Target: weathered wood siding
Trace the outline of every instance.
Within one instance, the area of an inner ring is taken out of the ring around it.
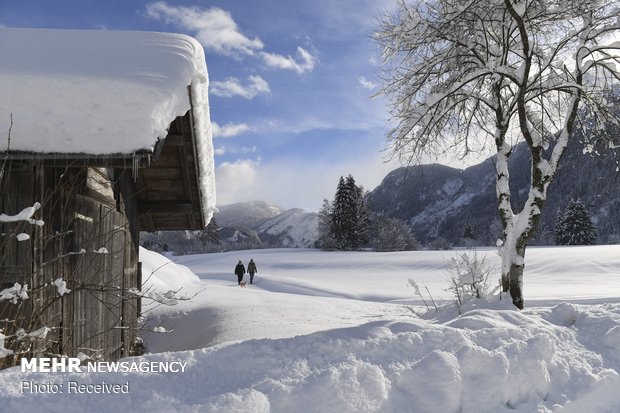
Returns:
[[[0,232],[0,288],[6,288],[17,282],[30,285],[30,299],[16,304],[0,302],[0,318],[6,320],[16,320],[3,326],[6,334],[13,334],[19,327],[28,332],[43,326],[53,328],[45,340],[35,340],[34,354],[60,354],[74,356],[81,352],[92,357],[115,359],[130,354],[131,345],[135,342],[139,300],[126,294],[126,289],[138,286],[138,258],[137,229],[130,225],[131,217],[137,222],[134,186],[129,173],[122,170],[90,169],[82,167],[46,167],[42,164],[27,162],[10,162],[0,185],[0,213],[14,214],[38,201],[43,205],[35,217],[46,222],[43,226],[32,225],[26,222],[1,224]],[[53,281],[61,277],[72,292],[61,296]],[[22,232],[29,234],[31,240],[18,242],[15,235]]]

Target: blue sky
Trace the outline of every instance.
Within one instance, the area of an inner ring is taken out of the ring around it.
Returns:
[[[42,0],[22,1],[0,0],[0,24],[10,27],[164,31],[188,34],[198,39],[205,48],[211,84],[210,92],[211,116],[214,123],[218,205],[257,199],[274,202],[286,208],[298,207],[316,211],[325,197],[332,199],[339,176],[351,173],[367,189],[373,189],[396,164],[385,164],[385,134],[389,126],[383,100],[370,98],[377,90],[377,61],[380,53],[370,39],[376,20],[385,10],[394,7],[395,0],[196,0],[192,1],[92,0]]]

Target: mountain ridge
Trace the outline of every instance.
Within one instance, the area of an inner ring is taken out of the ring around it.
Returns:
[[[313,247],[318,237],[318,215],[313,212],[307,212],[299,208],[284,209],[270,202],[256,200],[218,206],[219,211],[214,215],[222,241],[228,242],[233,249],[239,244],[253,248],[278,247]]]
[[[501,225],[498,218],[493,157],[463,170],[437,164],[402,167],[389,172],[384,179],[368,196],[370,208],[376,212],[403,219],[411,226],[416,237],[425,244],[441,237],[453,245],[461,245],[465,226],[471,226],[479,245],[494,245],[497,238],[501,237]],[[541,216],[541,222],[531,244],[553,245],[556,210],[563,211],[570,200],[580,198],[587,206],[599,233],[598,243],[620,243],[620,174],[616,170],[614,154],[609,152],[601,156],[593,156],[585,152],[582,144],[575,141],[570,143],[555,179],[550,185],[546,205]],[[529,167],[524,169],[521,165],[529,165],[529,153],[525,144],[518,144],[514,149],[509,164],[513,208],[518,211],[526,200],[529,189]]]

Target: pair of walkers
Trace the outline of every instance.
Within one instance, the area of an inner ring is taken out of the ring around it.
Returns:
[[[235,268],[234,272],[237,276],[238,280],[238,284],[241,285],[243,277],[246,272],[246,270],[241,260],[240,259]],[[253,284],[253,279],[256,272],[257,274],[257,269],[256,265],[252,258],[248,264],[247,272],[250,276],[250,284]]]

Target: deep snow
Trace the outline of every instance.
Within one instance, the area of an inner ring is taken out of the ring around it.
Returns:
[[[208,75],[203,47],[194,38],[180,34],[148,32],[99,30],[61,30],[10,28],[0,26],[0,128],[3,134],[10,130],[10,143],[7,136],[1,137],[0,150],[49,153],[128,156],[141,150],[152,151],[158,140],[165,138],[171,122],[191,109],[194,119],[202,206],[206,223],[210,220],[215,209],[215,194],[214,157],[208,95]],[[188,89],[191,85],[191,103]]]
[[[460,317],[451,305],[427,312],[406,282],[413,277],[420,286],[428,286],[435,299],[448,298],[444,262],[455,253],[425,251],[405,253],[329,253],[311,250],[259,250],[171,258],[189,268],[170,263],[162,256],[142,250],[144,277],[157,269],[149,279],[152,290],[173,290],[192,299],[171,306],[153,305],[146,311],[148,328],[160,326],[175,330],[167,334],[143,334],[151,351],[176,350],[144,356],[146,360],[189,361],[188,371],[174,375],[146,374],[21,374],[17,368],[0,372],[0,411],[101,412],[120,410],[198,412],[421,412],[425,413],[566,412],[617,413],[620,409],[620,290],[620,246],[529,248],[526,263],[526,310],[518,312],[506,300],[472,301],[465,305]],[[130,395],[22,395],[18,389],[22,380],[94,383],[130,381]],[[238,259],[247,262],[252,256],[259,267],[254,285],[239,289],[232,271]],[[488,257],[496,260],[493,250]]]
[[[142,149],[152,149],[158,138],[164,138],[171,121],[191,108],[187,88],[194,80],[207,82],[203,48],[189,36],[177,34],[97,30],[69,30],[23,29],[0,27],[0,53],[3,57],[0,66],[0,90],[4,98],[0,103],[0,123],[4,134],[9,128],[9,114],[13,114],[11,150],[32,152],[105,154],[116,153],[130,153]]]

